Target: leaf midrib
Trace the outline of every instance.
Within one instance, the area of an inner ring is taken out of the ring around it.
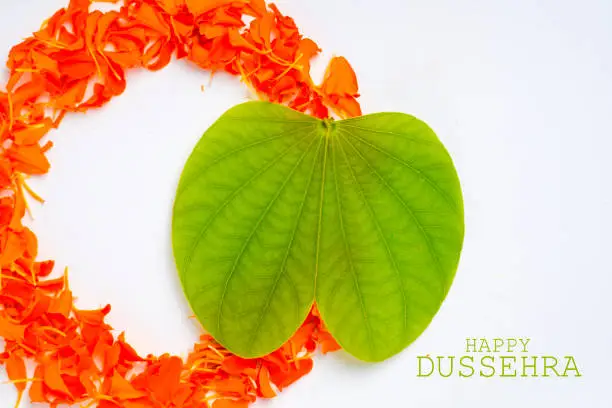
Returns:
[[[316,297],[318,275],[319,271],[320,255],[321,233],[322,228],[323,208],[324,203],[326,182],[327,164],[327,160],[329,148],[329,143],[331,135],[331,126],[328,125],[326,129],[325,140],[324,153],[322,169],[319,210],[316,245],[315,260],[315,274],[314,293]]]

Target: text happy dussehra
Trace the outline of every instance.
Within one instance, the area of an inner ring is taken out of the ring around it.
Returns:
[[[477,377],[489,378],[496,377],[581,377],[582,375],[573,356],[530,355],[528,348],[531,339],[527,338],[468,338],[466,341],[465,354],[460,356],[433,356],[429,355],[417,357],[418,367],[417,377],[425,377],[438,376],[446,378],[456,376],[464,378]]]

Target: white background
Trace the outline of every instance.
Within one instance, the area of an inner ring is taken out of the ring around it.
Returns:
[[[300,28],[326,51],[314,69],[319,78],[329,55],[346,55],[358,73],[365,113],[388,110],[412,113],[432,125],[455,159],[464,189],[467,228],[464,251],[455,283],[443,308],[423,336],[398,357],[377,366],[359,364],[340,353],[316,358],[315,371],[272,401],[257,405],[276,408],[347,407],[568,407],[612,408],[612,329],[611,324],[612,176],[612,3],[608,0],[561,1],[557,0],[279,0],[280,9],[296,19]],[[70,269],[70,280],[80,307],[87,308],[112,303],[111,325],[123,331],[142,354],[168,352],[184,355],[199,335],[176,279],[169,238],[171,205],[178,176],[188,154],[205,129],[226,109],[248,98],[244,87],[236,78],[217,77],[208,87],[208,74],[179,62],[158,73],[130,72],[127,91],[102,110],[69,117],[52,137],[56,145],[49,154],[53,169],[49,175],[30,183],[48,202],[35,208],[33,226],[40,239],[41,257],[51,257]],[[530,355],[574,355],[584,377],[524,379],[416,378],[416,355],[462,354],[466,337],[531,337]],[[0,55],[35,29],[67,0],[7,0],[0,2]],[[14,395],[11,385],[0,386],[0,408],[13,407]]]

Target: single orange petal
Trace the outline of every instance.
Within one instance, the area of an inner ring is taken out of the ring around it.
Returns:
[[[209,61],[210,50],[201,45],[199,42],[194,42],[191,46],[189,53],[189,60],[190,60],[202,68],[206,69],[210,68],[210,59]]]
[[[218,37],[225,36],[228,32],[228,28],[222,26],[210,24],[203,24],[199,26],[199,33],[207,39],[212,39]]]
[[[23,358],[18,356],[14,352],[11,353],[6,361],[6,369],[9,380],[15,381],[15,386],[19,392],[23,392],[28,384],[22,380],[27,379],[27,375],[25,363]]]
[[[264,15],[267,11],[267,7],[265,1],[266,0],[250,0],[249,5],[248,3],[249,9],[245,10],[245,14],[249,12],[250,9],[253,13],[249,13],[254,17],[260,17]]]
[[[97,405],[97,408],[121,408],[121,405],[113,401],[112,401],[104,399],[100,401],[99,401]]]
[[[146,393],[140,390],[135,389],[130,382],[120,375],[115,371],[111,379],[111,385],[109,395],[114,397],[119,400],[124,400],[135,399],[143,397],[147,395]]]
[[[44,373],[44,369],[43,365],[38,365],[35,370],[34,376],[35,380],[30,387],[28,394],[29,394],[30,401],[35,403],[39,403],[48,402],[44,391],[42,378]]]
[[[21,146],[14,144],[6,151],[7,156],[13,163],[15,171],[17,171],[28,174],[43,174],[47,173],[50,167],[49,161],[41,150],[40,145]]]
[[[31,80],[20,85],[16,90],[12,91],[12,97],[11,99],[14,111],[18,112],[24,103],[30,101],[34,101],[46,92],[46,86],[48,83],[41,75],[33,75]]]
[[[185,0],[185,3],[190,13],[197,17],[207,12],[220,7],[230,4],[244,3],[248,3],[249,0]]]
[[[301,72],[301,80],[307,83],[311,83],[310,69],[311,67],[311,60],[320,53],[321,50],[315,42],[308,38],[304,38],[300,40],[298,50],[298,54],[300,57],[298,70]]]
[[[253,369],[257,367],[257,361],[253,359],[243,359],[235,355],[231,355],[224,359],[222,363],[221,368],[227,373],[231,375],[239,375],[244,372],[245,369],[249,368]]]
[[[293,336],[290,340],[296,347],[300,351],[308,341],[310,339],[311,339],[316,327],[315,322],[310,322],[312,323],[307,323],[303,324]]]
[[[265,46],[265,48],[269,50],[271,47],[271,42],[272,32],[274,28],[275,18],[274,13],[266,12],[259,18],[252,21],[250,31],[253,37],[253,40],[257,43]]]
[[[262,359],[277,367],[281,372],[288,372],[290,368],[290,365],[288,361],[286,356],[283,354],[281,350],[277,350],[265,356]]]
[[[267,398],[272,398],[277,395],[271,385],[270,378],[270,374],[268,369],[264,366],[262,366],[259,372],[258,379],[258,388],[260,393],[262,397]]]
[[[22,256],[26,250],[26,241],[22,234],[17,233],[12,230],[7,230],[7,238],[0,254],[0,266],[5,267],[11,264],[16,260]]]
[[[117,343],[115,343],[107,349],[105,354],[104,361],[104,374],[107,375],[115,369],[120,360],[121,346]]]
[[[54,261],[50,260],[46,261],[40,262],[35,262],[34,267],[35,273],[38,278],[43,278],[49,276],[52,271],[54,267]]]
[[[33,49],[32,53],[32,57],[34,64],[37,70],[46,71],[58,77],[59,75],[58,62],[44,53]]]
[[[121,346],[120,361],[131,362],[141,361],[143,360],[133,348],[125,340],[125,333],[121,333],[118,337],[117,342]]]
[[[58,393],[71,397],[71,394],[64,381],[62,378],[60,370],[60,364],[59,360],[49,360],[44,366],[43,373],[44,371],[43,378],[44,384],[50,389]]]
[[[310,372],[312,369],[314,364],[312,359],[302,359],[300,361],[299,368],[292,369],[291,371],[284,373],[275,373],[271,378],[272,382],[281,390],[287,387]]]
[[[165,403],[171,401],[174,391],[179,387],[180,376],[183,369],[183,361],[177,357],[170,357],[161,361],[159,372],[157,375],[154,375],[149,378],[149,386],[154,396],[160,401]]]
[[[16,233],[23,229],[22,220],[25,214],[26,208],[27,207],[25,199],[23,190],[19,182],[18,182],[16,186],[14,197],[14,206],[12,216],[8,227]],[[1,253],[0,256],[1,259]]]
[[[324,94],[329,95],[338,95],[343,96],[347,95],[356,96],[358,93],[358,85],[356,75],[353,69],[345,57],[333,57],[326,70],[326,73],[321,88]]]
[[[306,56],[306,60],[310,60],[310,59],[318,54],[321,50],[317,44],[312,40],[308,38],[304,38],[300,40],[299,50],[302,55]]]
[[[125,51],[117,52],[111,52],[107,51],[105,53],[108,58],[114,63],[124,68],[131,68],[140,65],[143,57],[136,52]]]
[[[32,259],[36,258],[37,254],[38,244],[37,238],[34,234],[29,228],[25,227],[23,230],[23,235],[25,242],[26,247],[25,248],[25,254],[28,258]]]
[[[63,315],[65,317],[69,317],[73,304],[73,298],[71,290],[63,290],[58,297],[53,299],[50,305],[48,312],[51,313],[55,313]]]
[[[94,326],[98,326],[103,325],[105,316],[110,313],[111,307],[110,305],[106,305],[104,308],[97,310],[79,310],[75,309],[75,313],[78,319],[83,322]]]
[[[276,99],[277,97],[279,101],[283,101],[282,97],[285,95],[294,95],[297,91],[297,85],[296,81],[293,77],[289,76],[285,76],[278,80],[275,85],[271,91],[271,99]]]
[[[53,101],[50,104],[58,109],[67,109],[72,111],[76,110],[78,104],[81,103],[85,95],[89,82],[87,78],[95,73],[95,65],[92,63],[88,63],[92,69],[83,77],[85,78],[78,81],[67,89]],[[69,77],[74,77],[71,73]]]
[[[237,377],[230,377],[219,380],[214,383],[215,391],[221,394],[233,394],[237,396],[243,396],[247,394],[247,387],[245,383],[244,379]]]
[[[342,96],[338,97],[338,101],[334,105],[342,112],[344,112],[347,117],[354,117],[361,116],[362,113],[360,105],[357,101],[354,96]]]
[[[84,371],[79,374],[79,379],[82,385],[90,397],[94,397],[98,395],[98,390],[91,377],[95,378],[95,373],[88,371]]]
[[[187,24],[182,22],[172,18],[171,23],[174,30],[175,34],[177,34],[181,37],[186,37],[191,36],[194,31],[194,26],[191,24]]]
[[[121,16],[118,12],[114,11],[110,11],[105,13],[99,18],[97,22],[96,33],[94,37],[93,42],[99,52],[102,52],[104,45],[106,41],[105,40],[109,32],[111,25],[117,21]]]
[[[92,59],[86,60],[65,60],[60,63],[60,68],[61,74],[72,79],[82,79],[89,78],[95,74],[97,69],[95,64]],[[64,94],[60,96],[60,99],[67,99],[65,98],[71,94],[64,93]],[[80,102],[81,98],[80,99],[72,98],[71,103],[76,102]]]
[[[179,11],[182,6],[184,6],[184,0],[156,0],[157,4],[167,13],[170,15],[176,15]]]
[[[160,45],[156,53],[149,53],[149,49],[143,58],[143,64],[148,70],[152,71],[156,71],[161,69],[168,65],[171,61],[172,55],[175,49],[174,43],[165,39],[162,39],[158,41]]]
[[[177,407],[183,407],[188,399],[194,394],[192,387],[186,384],[182,384],[175,392],[172,398],[172,403]]]
[[[142,398],[140,399],[130,400],[122,402],[122,408],[151,408],[152,406],[152,402],[147,398]],[[202,408],[207,408],[206,404],[199,407]],[[175,406],[178,408],[182,408],[183,407],[179,405]]]
[[[40,140],[49,130],[52,126],[52,121],[46,117],[43,122],[36,126],[32,126],[17,130],[13,131],[13,135],[15,143],[21,145],[30,145],[37,144]]]
[[[320,344],[321,348],[321,352],[324,354],[331,352],[336,351],[341,349],[341,347],[331,335],[328,331],[321,330],[318,335],[318,340]]]
[[[140,23],[149,27],[161,34],[168,35],[170,31],[170,27],[164,19],[163,14],[154,8],[149,5],[145,3],[141,3],[136,12],[132,17],[133,18]]]
[[[240,33],[238,29],[231,29],[228,33],[229,37],[229,41],[232,46],[236,48],[241,49],[248,50],[256,52],[262,52],[257,47],[246,40],[244,36]]]
[[[110,347],[107,341],[103,338],[99,338],[91,352],[91,356],[97,368],[102,372],[104,371],[105,358],[107,351]]]
[[[250,402],[242,400],[224,399],[216,399],[212,405],[212,408],[248,408]]]
[[[11,163],[6,157],[0,155],[0,188],[4,189],[9,186],[12,182],[11,178],[13,170]]]
[[[57,292],[63,290],[65,286],[65,278],[63,277],[59,277],[57,278],[49,279],[41,281],[37,283],[37,287],[38,287],[46,291],[53,292]]]

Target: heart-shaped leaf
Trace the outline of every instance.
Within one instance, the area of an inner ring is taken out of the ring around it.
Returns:
[[[189,158],[180,180],[173,213],[173,248],[185,294],[203,327],[229,350],[243,357],[258,357],[273,351],[289,339],[306,317],[315,299],[322,317],[334,337],[346,351],[365,361],[381,361],[399,352],[425,330],[447,294],[457,268],[463,239],[463,207],[460,186],[451,158],[432,130],[426,124],[411,116],[399,113],[382,113],[339,121],[322,121],[273,103],[251,102],[231,108],[204,135]]]

